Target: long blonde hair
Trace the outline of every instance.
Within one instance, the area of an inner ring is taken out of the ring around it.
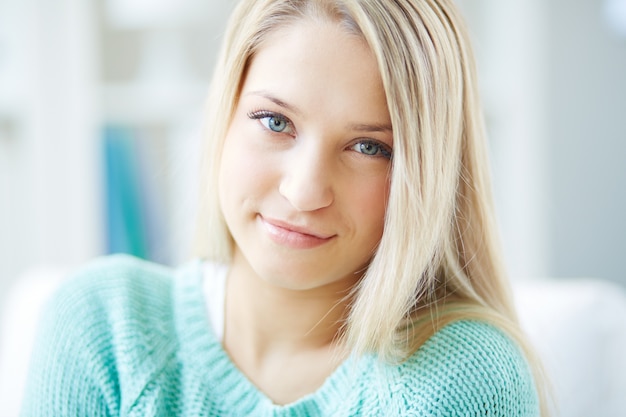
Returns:
[[[270,31],[304,18],[330,19],[363,38],[375,55],[383,82],[393,129],[394,143],[390,189],[383,236],[365,274],[355,289],[343,336],[346,343],[356,352],[376,352],[383,361],[404,360],[439,329],[452,321],[471,318],[490,322],[511,335],[525,350],[540,384],[540,368],[520,331],[502,261],[494,218],[486,140],[472,54],[462,20],[451,0],[244,0],[236,8],[231,18],[215,72],[208,104],[207,160],[201,222],[198,228],[200,255],[218,262],[229,262],[234,243],[222,217],[216,191],[222,145],[248,65]]]

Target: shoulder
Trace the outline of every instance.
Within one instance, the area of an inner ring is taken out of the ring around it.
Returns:
[[[122,407],[128,408],[154,377],[172,362],[177,343],[174,328],[172,293],[174,270],[128,256],[115,255],[97,259],[74,273],[58,290],[47,304],[39,326],[38,336],[32,357],[26,398],[38,409],[29,409],[24,415],[39,415],[47,403],[51,415],[100,415],[98,410],[117,415]]]
[[[450,416],[470,415],[521,416],[538,416],[538,399],[531,370],[519,346],[503,332],[495,327],[486,323],[475,321],[459,321],[446,326],[432,336],[416,353],[397,369],[398,374],[397,381],[402,387],[399,391],[407,404],[421,403],[435,415]]]
[[[172,355],[176,348],[173,299],[172,294],[175,271],[169,268],[126,255],[114,255],[96,259],[74,273],[59,289],[48,304],[41,322],[39,348],[48,350],[46,354],[61,358],[68,358],[97,369],[104,375],[116,375],[116,385],[126,379],[139,381],[142,374],[147,377],[157,371]]]
[[[114,343],[129,343],[135,340],[144,343],[156,343],[157,337],[166,335],[155,332],[171,321],[172,311],[172,290],[174,271],[169,268],[126,255],[114,255],[96,259],[73,274],[59,289],[48,306],[49,319],[57,321],[53,326],[62,326],[67,336],[96,337],[102,342],[107,341]]]
[[[74,293],[80,293],[81,296],[100,297],[107,295],[117,295],[124,294],[131,296],[141,294],[133,294],[133,290],[148,290],[148,294],[164,290],[170,283],[173,271],[166,267],[127,255],[112,255],[95,259],[73,273],[56,294],[56,299],[70,296]]]
[[[159,319],[162,314],[167,311],[166,305],[170,303],[173,272],[169,268],[126,255],[114,255],[96,259],[74,272],[53,296],[48,306],[48,313],[60,320],[74,321],[74,318],[81,318],[74,324],[80,327],[99,324],[108,326],[141,319],[149,319],[155,313],[154,319]]]

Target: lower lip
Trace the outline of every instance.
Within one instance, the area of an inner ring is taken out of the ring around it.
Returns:
[[[333,237],[323,238],[294,231],[268,222],[261,217],[260,220],[272,241],[282,246],[297,249],[311,249],[328,243]]]

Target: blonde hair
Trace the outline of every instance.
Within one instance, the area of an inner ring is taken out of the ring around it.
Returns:
[[[520,331],[502,261],[494,219],[486,141],[472,55],[462,20],[451,0],[244,0],[236,8],[231,18],[213,80],[208,105],[208,153],[204,204],[200,212],[206,216],[199,226],[200,255],[219,262],[229,262],[234,243],[220,211],[216,190],[222,145],[248,65],[268,33],[300,19],[330,19],[365,39],[376,58],[385,90],[394,136],[391,182],[383,236],[365,274],[355,289],[343,336],[346,343],[357,352],[376,352],[383,361],[404,360],[446,323],[462,319],[475,319],[490,322],[509,334],[523,347],[535,372],[541,398],[543,415],[547,415],[539,364]]]

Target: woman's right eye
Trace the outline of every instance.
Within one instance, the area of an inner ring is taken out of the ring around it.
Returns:
[[[284,116],[278,113],[263,111],[248,113],[248,117],[254,120],[258,120],[263,126],[273,132],[278,133],[282,133],[293,134],[293,127],[290,121]]]

